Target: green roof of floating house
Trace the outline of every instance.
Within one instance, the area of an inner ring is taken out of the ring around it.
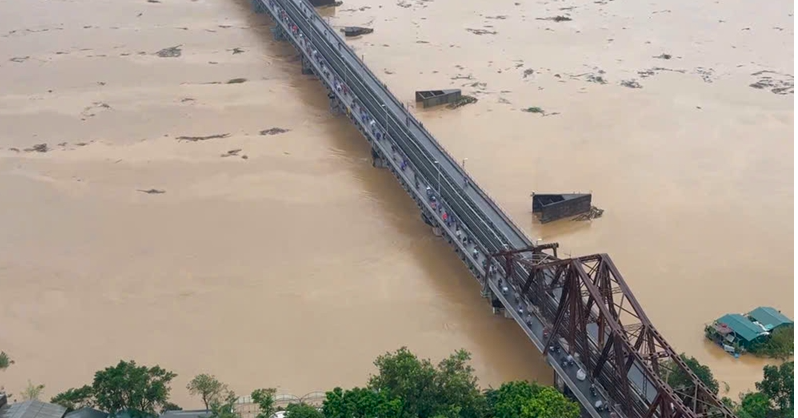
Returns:
[[[759,307],[748,313],[749,317],[763,325],[768,332],[782,325],[792,325],[793,321],[788,318],[772,307],[766,307]]]
[[[731,330],[741,338],[749,342],[753,341],[764,331],[759,327],[757,326],[747,318],[740,314],[727,314],[717,320],[716,322],[727,325]]]

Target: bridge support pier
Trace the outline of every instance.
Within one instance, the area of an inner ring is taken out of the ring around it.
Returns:
[[[259,0],[251,0],[252,10],[256,13],[260,14],[266,12],[265,7],[265,5]]]
[[[303,75],[310,75],[314,74],[313,69],[311,64],[304,55],[302,55],[301,62],[301,71]]]
[[[565,383],[563,379],[557,374],[557,372],[553,370],[552,368],[554,377],[553,381],[555,386],[560,392],[564,392],[566,387],[565,388]]]
[[[277,26],[276,26],[271,30],[273,34],[274,39],[278,41],[284,41],[288,40],[287,34],[285,32],[279,25]]]
[[[372,148],[372,165],[377,168],[384,168],[388,166],[387,162],[385,160],[381,155],[376,149]]]

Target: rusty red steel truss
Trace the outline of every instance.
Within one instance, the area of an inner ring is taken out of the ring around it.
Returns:
[[[599,383],[627,417],[691,418],[698,417],[735,417],[734,413],[695,375],[652,324],[607,253],[559,260],[556,256],[557,243],[553,243],[525,249],[502,251],[491,256],[504,264],[505,280],[533,306],[533,310],[548,327],[548,339],[545,343],[546,351],[556,342],[577,358],[595,383]],[[666,382],[670,373],[681,373],[691,383],[675,387],[669,386]],[[553,250],[554,256],[547,254],[542,250]],[[529,274],[521,274],[520,266]]]

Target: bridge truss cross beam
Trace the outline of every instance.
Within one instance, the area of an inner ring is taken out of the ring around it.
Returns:
[[[593,382],[600,384],[627,417],[694,418],[724,417],[731,418],[736,417],[684,362],[652,324],[607,253],[559,260],[542,252],[543,248],[556,250],[556,243],[517,250],[505,250],[492,255],[505,266],[505,280],[530,302],[548,328],[546,350],[557,344],[576,357]],[[670,373],[679,373],[688,378],[689,384],[671,388],[666,382]],[[512,273],[520,267],[529,272],[526,277]]]

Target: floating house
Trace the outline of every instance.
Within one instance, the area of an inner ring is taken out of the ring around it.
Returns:
[[[793,326],[794,322],[772,307],[763,307],[759,307],[748,313],[747,316],[754,324],[758,325],[767,332],[772,332],[780,328],[788,326]]]
[[[793,321],[788,318],[772,307],[759,307],[745,315],[739,314],[727,314],[705,327],[705,334],[707,338],[720,345],[726,351],[736,356],[752,349],[756,345],[766,342],[774,330],[784,327],[793,325]]]

